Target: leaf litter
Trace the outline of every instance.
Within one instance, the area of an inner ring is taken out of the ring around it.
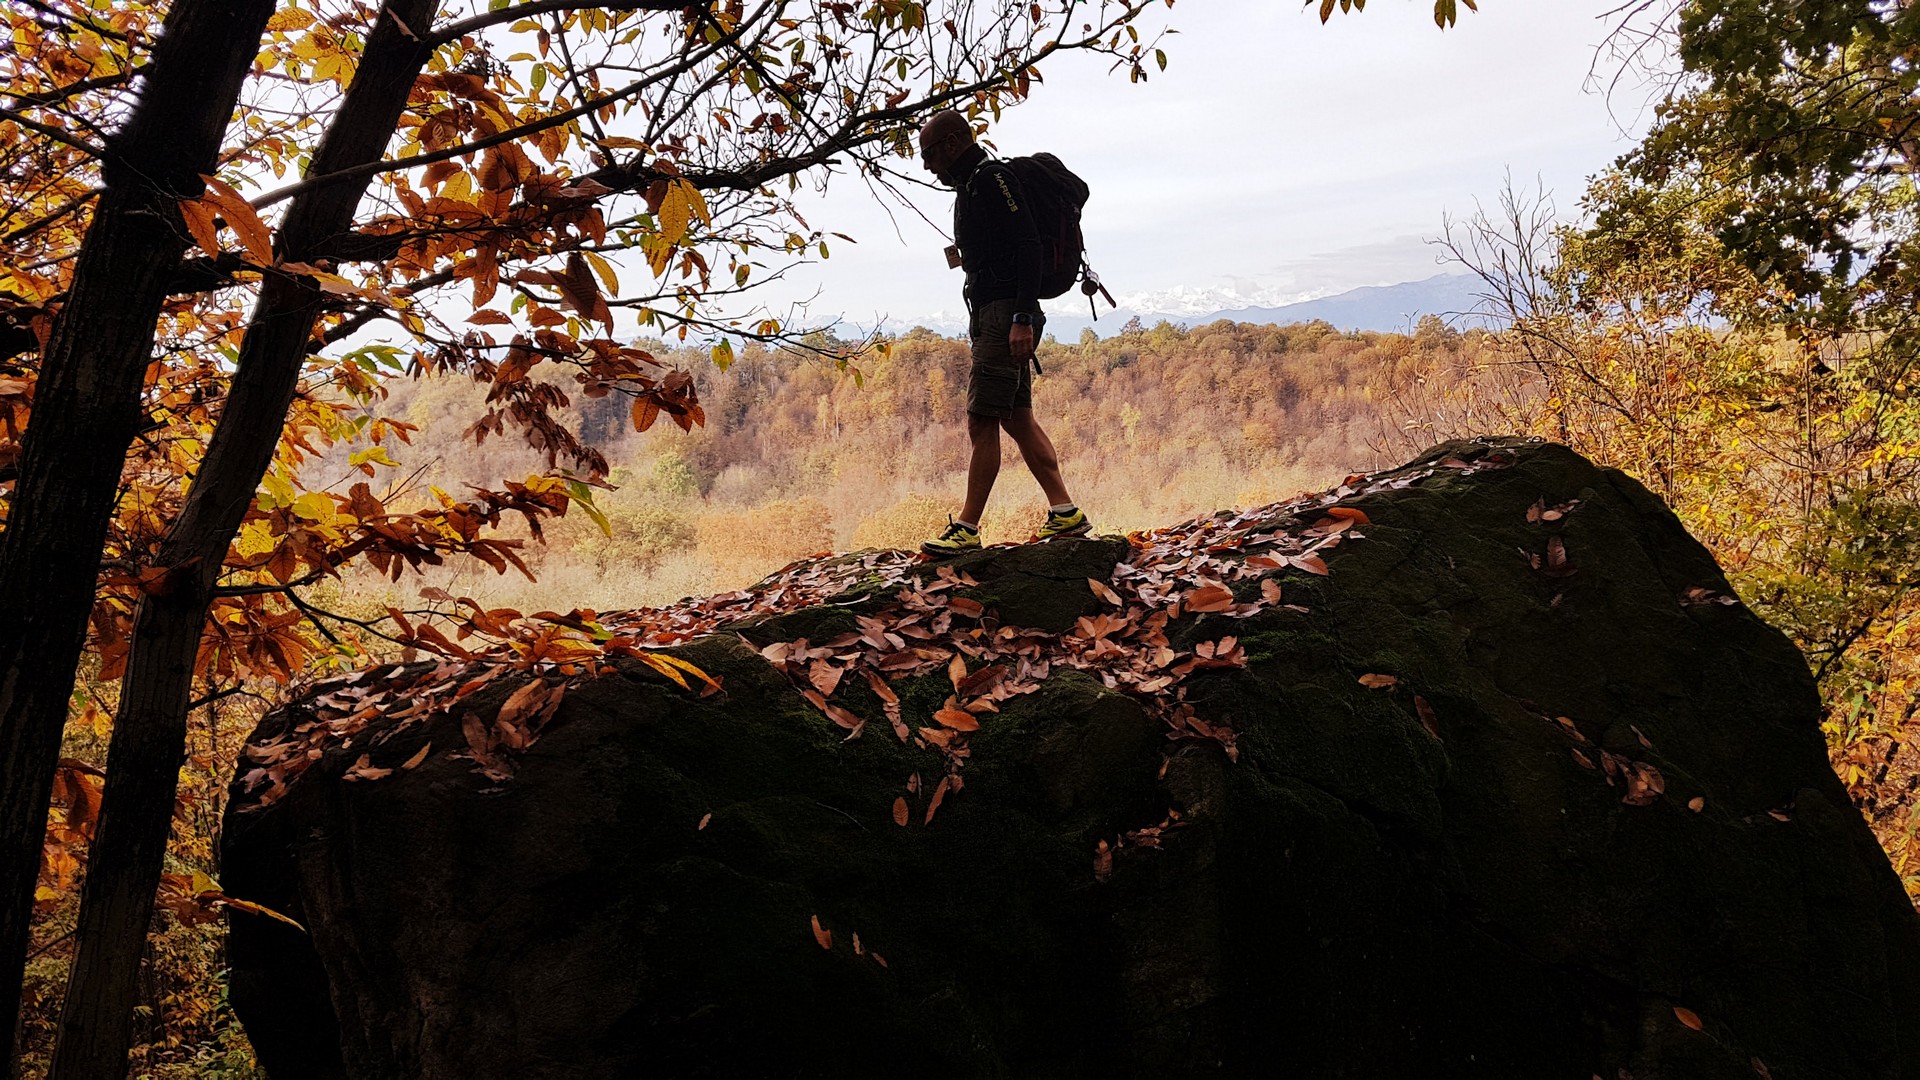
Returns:
[[[1001,624],[981,601],[954,593],[981,584],[967,573],[904,551],[881,551],[799,560],[749,588],[660,607],[606,613],[485,611],[474,601],[429,588],[423,596],[468,610],[458,636],[482,638],[472,649],[422,624],[408,638],[439,656],[428,664],[386,664],[310,684],[284,729],[245,748],[239,791],[244,810],[268,806],[328,751],[360,749],[347,778],[372,781],[422,765],[432,747],[382,755],[383,747],[434,718],[459,711],[465,746],[454,753],[496,783],[512,777],[512,755],[534,744],[571,687],[616,673],[615,659],[635,660],[702,698],[724,691],[719,681],[684,660],[659,652],[752,621],[826,604],[859,603],[893,588],[892,602],[870,614],[855,614],[858,630],[826,641],[775,641],[756,650],[851,740],[863,735],[866,719],[831,699],[851,683],[871,689],[895,737],[941,754],[946,766],[926,805],[921,824],[930,823],[945,799],[962,791],[969,735],[1011,698],[1034,692],[1058,668],[1082,670],[1135,699],[1165,724],[1170,743],[1213,743],[1236,762],[1239,750],[1229,718],[1201,718],[1187,698],[1186,679],[1196,671],[1244,668],[1246,654],[1232,633],[1177,652],[1166,634],[1174,620],[1205,614],[1238,621],[1271,609],[1306,612],[1309,608],[1286,602],[1277,574],[1290,569],[1323,577],[1331,573],[1324,556],[1372,524],[1364,511],[1337,503],[1374,492],[1404,488],[1443,471],[1471,474],[1511,463],[1497,455],[1476,461],[1449,459],[1426,468],[1380,476],[1354,475],[1333,490],[1245,511],[1227,511],[1128,538],[1132,549],[1106,582],[1088,578],[1088,588],[1110,610],[1082,618],[1064,634]],[[909,724],[891,683],[945,668],[954,691],[921,727]],[[488,717],[465,707],[465,700],[509,672],[529,677]],[[1127,833],[1119,842],[1153,847],[1161,830],[1181,825],[1177,814],[1159,826]],[[891,816],[911,820],[902,799]]]

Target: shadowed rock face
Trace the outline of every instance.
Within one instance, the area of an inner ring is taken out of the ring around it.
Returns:
[[[959,564],[971,580],[925,597],[970,596],[989,610],[930,643],[1015,639],[1036,646],[967,744],[963,786],[924,824],[932,783],[953,764],[935,748],[897,739],[867,683],[850,675],[831,700],[870,722],[853,741],[756,649],[804,637],[816,645],[899,616],[898,585],[870,572],[834,604],[769,615],[672,651],[724,680],[725,693],[699,700],[636,660],[575,687],[503,782],[463,758],[462,714],[492,715],[522,677],[502,678],[446,714],[373,739],[375,765],[436,746],[416,769],[344,783],[367,744],[330,749],[271,806],[238,795],[226,821],[225,887],[302,920],[311,938],[260,917],[234,916],[232,999],[275,1080],[303,1077],[943,1077],[1432,1076],[1700,1078],[1920,1077],[1920,921],[1825,761],[1814,688],[1796,650],[1738,603],[1712,559],[1644,488],[1556,446],[1449,443],[1410,465],[1306,502],[1197,524],[1133,547],[1109,539],[990,549]],[[1175,616],[1163,633],[1178,656],[1232,634],[1242,654],[1150,694],[1091,660],[1087,617],[1134,615],[1117,648],[1142,652],[1141,619],[1197,587],[1182,571],[1222,578],[1238,608]],[[953,689],[943,661],[891,681],[909,728],[925,727]],[[1328,576],[1262,553],[1326,542],[1334,500],[1369,519],[1320,551]],[[268,716],[254,741],[271,743],[313,715],[299,702]],[[1085,577],[1113,583],[1125,609],[1096,597]],[[1177,566],[1183,542],[1217,565]]]

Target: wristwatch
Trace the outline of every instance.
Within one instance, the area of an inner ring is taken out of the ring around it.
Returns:
[[[1029,326],[1033,325],[1033,315],[1028,312],[1015,312],[1012,317],[1012,322],[1014,325]]]

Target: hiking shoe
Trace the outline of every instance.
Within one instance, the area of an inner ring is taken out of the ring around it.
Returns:
[[[925,542],[921,546],[921,552],[934,557],[947,557],[980,550],[982,546],[979,531],[949,518],[949,524],[939,537]]]
[[[1072,511],[1065,513],[1050,511],[1038,534],[1039,539],[1044,540],[1065,536],[1080,536],[1089,533],[1091,528],[1090,522],[1083,510],[1077,507]]]

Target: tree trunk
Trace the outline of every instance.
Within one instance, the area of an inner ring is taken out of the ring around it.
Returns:
[[[140,390],[151,352],[156,321],[187,242],[174,204],[201,191],[199,175],[211,171],[273,0],[178,0],[168,14],[140,97],[125,128],[108,141],[104,191],[77,259],[73,281],[44,353],[18,479],[0,549],[0,881],[9,882],[0,901],[0,998],[8,1018],[0,1042],[6,1062],[15,1062],[13,1039],[47,809],[75,672],[93,603],[99,561],[128,446],[141,425]]]
[[[199,643],[207,612],[231,541],[271,461],[302,372],[323,295],[303,279],[269,274],[248,327],[225,406],[182,510],[154,561],[169,573],[139,604],[109,759],[102,811],[83,888],[76,950],[53,1068],[53,1080],[121,1080],[125,1073],[140,956],[163,863]],[[380,159],[395,130],[415,79],[431,53],[408,28],[430,26],[433,0],[394,0],[372,33],[350,88],[307,171],[314,177]],[[305,191],[289,204],[276,245],[278,259],[300,261],[349,228],[370,178],[361,177]]]

